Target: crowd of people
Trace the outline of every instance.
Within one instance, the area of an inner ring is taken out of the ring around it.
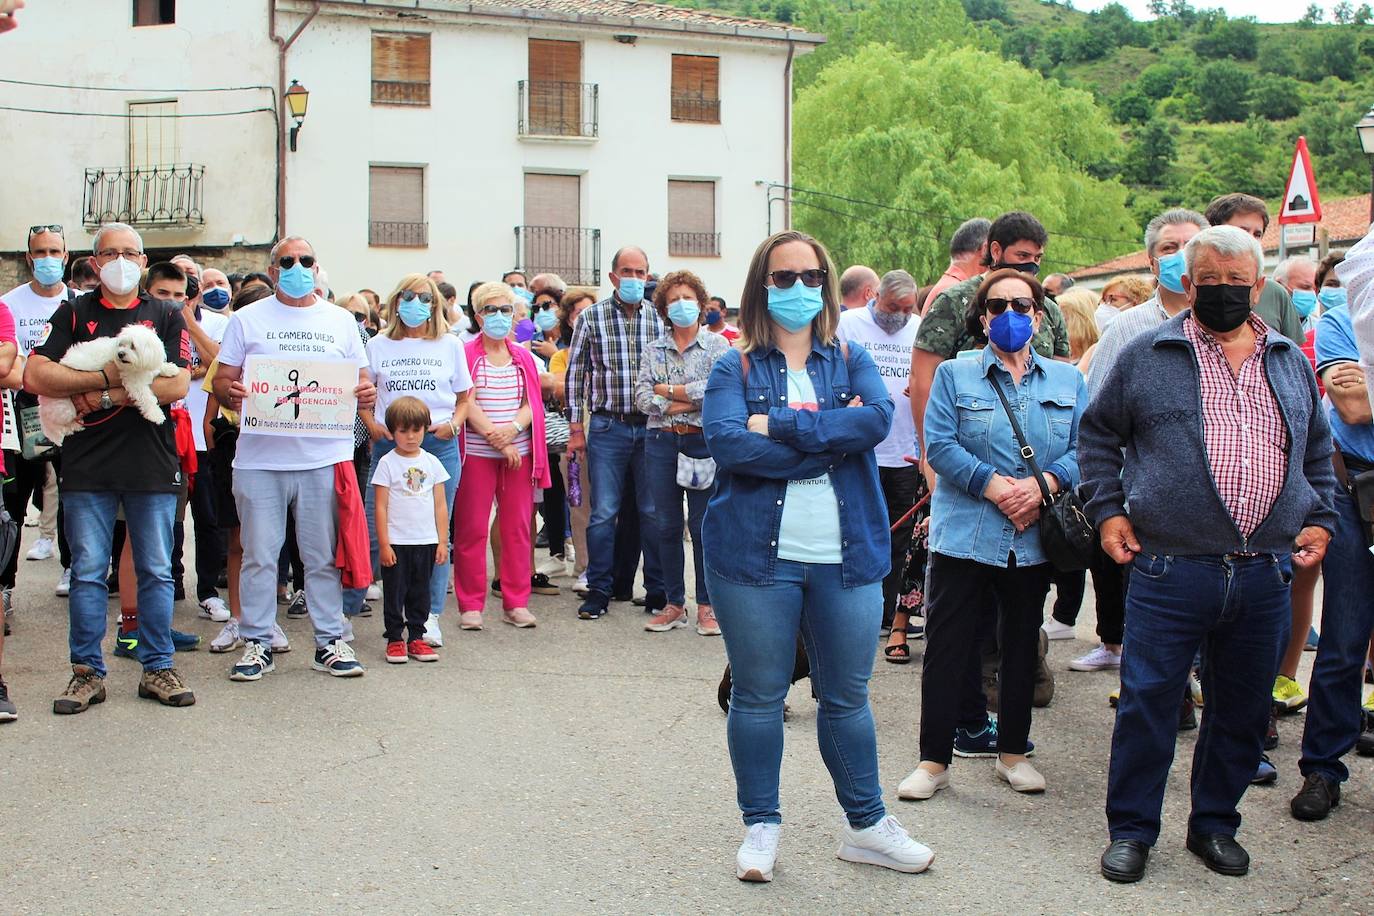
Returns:
[[[907,665],[923,639],[919,756],[896,796],[924,802],[952,784],[954,758],[988,758],[1011,791],[1041,794],[1051,785],[1034,761],[1033,710],[1053,701],[1048,641],[1072,638],[1091,575],[1100,644],[1068,665],[1071,671],[1120,671],[1106,801],[1109,839],[1100,870],[1111,881],[1139,881],[1159,835],[1164,787],[1179,730],[1199,728],[1186,847],[1218,874],[1246,874],[1237,807],[1248,786],[1279,778],[1269,758],[1281,717],[1307,707],[1294,818],[1318,821],[1338,805],[1349,751],[1374,755],[1374,695],[1360,697],[1374,657],[1374,428],[1366,369],[1374,343],[1374,237],[1324,259],[1288,258],[1266,279],[1260,241],[1270,218],[1262,200],[1231,193],[1201,212],[1171,208],[1149,221],[1144,238],[1151,278],[1119,277],[1094,292],[1061,273],[1038,279],[1051,234],[1026,211],[968,220],[951,237],[949,268],[925,286],[904,269],[836,268],[822,242],[794,230],[772,235],[755,250],[734,309],[689,269],[655,273],[643,248],[627,243],[609,261],[610,295],[516,269],[458,292],[440,270],[401,276],[388,294],[334,291],[310,241],[291,236],[274,245],[264,272],[232,275],[183,255],[150,265],[139,233],[122,223],[101,226],[86,257],[73,257],[61,225],[33,225],[25,241],[31,280],[0,296],[0,387],[5,388],[4,506],[16,524],[39,514],[27,561],[60,560],[56,594],[68,599],[71,673],[52,710],[70,716],[106,700],[108,599],[119,598],[114,654],[140,662],[139,696],[180,708],[197,700],[174,660],[200,638],[173,628],[176,604],[187,597],[182,556],[190,505],[197,613],[220,626],[209,651],[239,654],[226,670],[233,682],[262,681],[292,648],[278,616],[310,618],[314,669],[336,677],[361,677],[368,662],[438,662],[449,609],[462,630],[481,630],[490,594],[510,627],[536,628],[530,595],[578,594],[577,619],[597,621],[618,601],[642,605],[645,631],[722,636],[729,667],[727,737],[746,834],[735,861],[740,880],[771,881],[779,850],[784,698],[804,658],[817,702],[818,744],[843,812],[839,858],[909,872],[925,871],[934,857],[884,806],[868,687],[875,660]],[[43,419],[50,404],[71,402],[84,427],[54,444]],[[356,648],[352,622],[381,603],[383,645]],[[7,635],[12,626],[19,545],[0,572]],[[135,407],[149,359],[158,423]],[[115,354],[93,369],[75,357],[103,340]],[[1307,691],[1297,678],[1307,648],[1317,651]],[[0,722],[19,715],[0,678]],[[140,351],[134,325],[152,330],[157,353]],[[1313,624],[1317,581],[1325,580],[1319,634]],[[345,411],[330,426],[321,398]]]

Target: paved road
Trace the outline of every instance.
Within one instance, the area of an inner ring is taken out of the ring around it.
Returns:
[[[486,631],[450,633],[439,665],[384,665],[379,614],[357,626],[359,655],[370,667],[366,678],[340,682],[310,669],[308,622],[284,622],[297,650],[278,659],[278,671],[258,684],[234,684],[225,677],[232,657],[199,652],[178,656],[200,702],[178,711],[135,698],[137,665],[112,659],[109,702],[75,718],[56,718],[48,710],[66,680],[64,603],[51,595],[55,563],[21,563],[16,633],[6,645],[6,675],[23,718],[0,729],[0,909],[6,913],[299,912],[383,911],[604,913],[689,912],[1044,913],[1369,912],[1371,905],[1374,760],[1358,760],[1338,814],[1319,827],[1292,822],[1285,805],[1294,788],[1301,715],[1283,722],[1279,786],[1248,793],[1242,837],[1256,860],[1247,879],[1215,877],[1183,849],[1187,772],[1176,770],[1169,784],[1165,831],[1144,883],[1122,888],[1098,878],[1112,675],[1067,673],[1066,662],[1091,644],[1085,641],[1051,644],[1060,686],[1052,708],[1037,712],[1033,732],[1050,789],[1042,798],[1017,796],[995,779],[991,761],[956,761],[953,789],[920,805],[895,801],[895,786],[915,763],[920,667],[877,664],[873,685],[884,784],[894,811],[938,856],[927,875],[907,876],[836,860],[838,810],[816,748],[814,707],[805,683],[793,691],[783,772],[785,828],[777,877],[772,885],[741,885],[733,876],[733,853],[741,835],[715,688],[723,662],[723,644],[686,630],[648,635],[640,611],[620,604],[601,622],[576,621],[572,596],[534,599],[539,628],[516,632],[490,604]],[[218,628],[196,619],[190,603],[178,606],[178,626],[209,636]],[[1196,732],[1180,738],[1180,759],[1189,760]],[[1091,636],[1090,609],[1079,634]]]

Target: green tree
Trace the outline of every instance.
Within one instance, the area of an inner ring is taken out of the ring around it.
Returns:
[[[1136,123],[1144,123],[1152,117],[1154,110],[1153,101],[1138,89],[1134,87],[1130,87],[1111,99],[1110,108],[1115,120],[1123,124]]]
[[[1299,21],[1300,26],[1311,27],[1321,22],[1324,17],[1324,10],[1316,3],[1311,3],[1307,8],[1303,16]]]
[[[1271,74],[1261,74],[1252,81],[1248,103],[1248,108],[1254,115],[1271,120],[1283,120],[1294,117],[1301,111],[1302,103],[1301,84],[1293,78]]]
[[[1332,9],[1333,21],[1338,24],[1349,24],[1353,22],[1354,18],[1354,9],[1352,4],[1347,0],[1339,0]]]
[[[999,21],[1009,25],[1015,22],[1005,0],[962,0],[964,8],[969,19],[976,21]]]
[[[1199,36],[1194,43],[1194,47],[1199,56],[1211,59],[1233,58],[1239,60],[1252,60],[1256,58],[1258,49],[1258,29],[1254,20],[1249,18],[1224,20],[1217,23],[1207,32]]]
[[[1155,185],[1164,184],[1167,176],[1173,165],[1177,154],[1177,143],[1170,127],[1163,119],[1153,118],[1136,131],[1129,145],[1123,165],[1123,179],[1134,185]]]
[[[1128,10],[1119,3],[1113,2],[1106,5],[1099,10],[1089,13],[1085,27],[1096,42],[1108,48],[1131,46],[1145,47],[1149,42],[1149,29],[1143,24],[1135,21]]]
[[[1190,58],[1166,58],[1165,60],[1146,67],[1138,78],[1137,85],[1141,92],[1150,98],[1156,100],[1166,98],[1188,82],[1194,72],[1194,66]]]
[[[1210,122],[1240,121],[1248,115],[1247,97],[1250,90],[1251,78],[1249,72],[1230,61],[1216,61],[1201,69],[1196,81],[1196,91],[1202,103],[1202,116]]]
[[[1147,6],[1147,10],[1150,16],[1156,19],[1165,18],[1169,13],[1169,5],[1167,0],[1149,0]]]
[[[1362,26],[1367,24],[1374,19],[1374,11],[1368,3],[1362,3],[1354,14],[1353,19],[1354,24]]]
[[[1306,82],[1319,82],[1329,75],[1348,81],[1355,79],[1358,60],[1357,37],[1351,29],[1340,29],[1328,32],[1320,37],[1312,36],[1298,46],[1298,76]]]

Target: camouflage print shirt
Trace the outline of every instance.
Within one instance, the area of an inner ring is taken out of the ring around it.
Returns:
[[[981,348],[985,343],[971,336],[964,325],[968,307],[985,275],[978,275],[946,289],[934,300],[921,320],[915,343],[915,348],[936,354],[945,359],[954,359],[959,352]],[[1031,341],[1036,352],[1045,357],[1068,357],[1071,351],[1068,334],[1061,310],[1053,299],[1047,296],[1045,300],[1045,313],[1040,328]]]

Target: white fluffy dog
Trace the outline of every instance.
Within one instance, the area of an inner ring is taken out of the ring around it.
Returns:
[[[59,363],[76,370],[97,371],[112,361],[119,363],[120,384],[126,391],[128,403],[139,411],[151,423],[162,424],[166,417],[151,388],[154,378],[175,376],[180,370],[167,360],[163,340],[150,328],[141,324],[130,324],[123,329],[117,337],[96,339],[72,345]],[[85,428],[78,416],[71,398],[39,396],[39,408],[41,425],[45,435],[55,444],[60,445],[66,436]]]

